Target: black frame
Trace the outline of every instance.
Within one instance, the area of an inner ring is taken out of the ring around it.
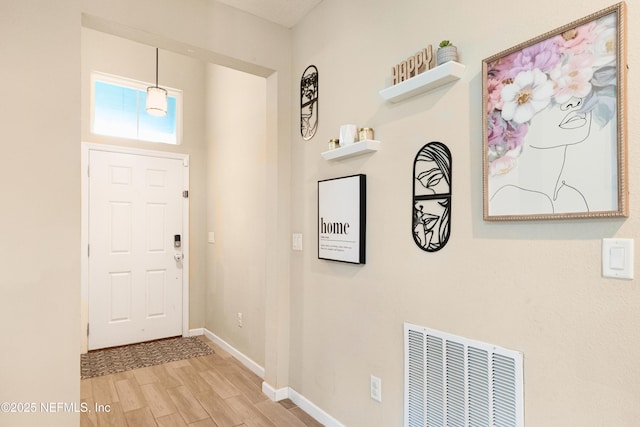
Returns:
[[[412,207],[412,234],[415,244],[421,249],[427,252],[436,252],[442,249],[448,242],[451,230],[452,174],[452,158],[451,153],[447,146],[440,142],[434,141],[424,145],[418,152],[414,160],[413,168]],[[423,170],[419,168],[421,162],[433,164],[432,168]]]
[[[336,261],[354,264],[366,264],[366,175],[360,174],[346,176],[318,181],[318,213],[317,217],[318,259]],[[357,185],[356,194],[346,194],[343,198],[343,202],[351,204],[350,207],[356,210],[355,214],[359,223],[359,229],[357,230],[356,241],[338,241],[342,244],[357,244],[357,259],[353,260],[343,257],[338,256],[341,252],[337,251],[336,256],[330,256],[330,250],[322,251],[322,243],[330,240],[322,237],[321,211],[326,211],[328,201],[323,199],[321,193],[321,187],[326,183],[337,184],[342,180],[349,180],[357,178]]]
[[[318,118],[319,114],[318,110],[319,98],[319,74],[316,65],[309,65],[304,71],[301,78],[300,89],[300,129],[301,135],[304,140],[309,140],[314,137],[318,127]]]

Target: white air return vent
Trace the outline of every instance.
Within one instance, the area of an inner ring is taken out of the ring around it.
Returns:
[[[405,427],[524,427],[523,400],[523,370],[521,353],[419,326],[405,323],[404,339],[405,343]]]

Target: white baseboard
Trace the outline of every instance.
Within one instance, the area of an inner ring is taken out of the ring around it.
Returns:
[[[345,425],[340,422],[294,390],[289,387],[289,399],[308,414],[326,427],[345,427]]]
[[[285,399],[289,399],[308,414],[326,427],[345,427],[344,425],[317,406],[291,388],[287,387],[276,389],[266,382],[262,382],[262,392],[266,395],[273,401],[280,401]]]
[[[259,377],[264,379],[265,373],[264,367],[261,366],[254,361],[237,350],[225,341],[207,329],[203,327],[203,332],[206,337],[218,345],[223,349],[229,353],[241,363]]]
[[[289,392],[290,388],[286,387],[278,389],[275,389],[269,384],[265,381],[263,381],[262,386],[262,392],[266,395],[273,401],[280,401],[289,398]]]
[[[189,337],[199,336],[204,335],[204,328],[197,328],[195,329],[190,329],[189,332]]]
[[[287,387],[276,389],[263,380],[262,387],[262,392],[266,395],[273,401],[277,401],[289,399],[308,414],[326,427],[344,427],[346,426],[291,388]],[[254,373],[264,380],[265,372],[264,368],[246,356],[209,330],[205,328],[199,328],[190,330],[190,336],[203,335],[221,347]]]

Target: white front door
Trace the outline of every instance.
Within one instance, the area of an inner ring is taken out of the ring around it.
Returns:
[[[149,156],[129,153],[89,150],[88,215],[89,243],[88,274],[89,327],[88,349],[95,349],[182,335],[183,293],[183,249],[183,216],[184,164],[182,159]]]

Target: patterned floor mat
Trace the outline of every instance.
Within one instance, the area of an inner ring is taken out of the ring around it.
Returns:
[[[142,343],[91,351],[81,355],[81,378],[85,379],[145,367],[156,365],[189,358],[208,355],[213,353],[213,349],[197,337],[176,337]]]

